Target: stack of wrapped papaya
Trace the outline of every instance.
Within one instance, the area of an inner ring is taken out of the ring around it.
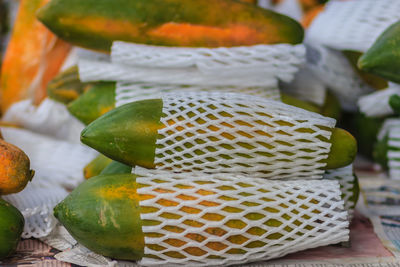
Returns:
[[[284,15],[259,7],[252,1],[220,0],[128,0],[41,0],[21,0],[19,17],[2,66],[1,99],[4,118],[12,118],[11,113],[21,99],[29,99],[34,106],[49,98],[65,105],[65,109],[85,126],[80,135],[81,142],[99,152],[99,156],[84,169],[86,180],[54,208],[54,215],[76,241],[95,253],[118,260],[134,260],[145,266],[166,265],[230,265],[272,259],[297,251],[349,241],[349,225],[359,192],[358,183],[352,165],[357,152],[357,142],[349,132],[335,126],[343,103],[334,90],[306,90],[299,74],[317,75],[306,63],[314,50],[303,45],[304,30],[298,22]],[[38,47],[30,48],[22,58],[27,33]],[[310,96],[318,94],[317,101]]]

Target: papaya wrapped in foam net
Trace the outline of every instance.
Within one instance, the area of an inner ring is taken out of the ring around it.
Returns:
[[[324,179],[336,180],[339,182],[342,193],[342,198],[344,202],[344,207],[348,212],[349,218],[350,223],[354,215],[354,210],[357,203],[360,191],[358,180],[357,176],[355,175],[353,165],[351,165],[341,168],[337,169],[329,170],[324,174]]]
[[[137,180],[141,211],[142,227],[145,238],[145,256],[139,263],[144,266],[165,265],[186,265],[201,266],[228,265],[276,258],[295,251],[347,241],[349,232],[348,227],[347,213],[344,209],[338,182],[326,180],[300,181],[274,181],[231,174],[181,174],[136,168]]]
[[[330,129],[335,126],[335,120],[278,102],[241,94],[206,92],[193,92],[191,93],[170,93],[163,96],[163,106],[161,122],[163,126],[158,132],[155,162],[156,169],[188,171],[246,173],[258,177],[275,179],[286,178],[302,178],[306,179],[321,178],[324,172],[322,168],[327,164],[322,162],[328,155],[331,145],[328,141],[331,135]]]

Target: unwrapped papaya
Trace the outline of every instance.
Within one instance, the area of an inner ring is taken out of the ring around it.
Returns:
[[[302,42],[304,33],[301,25],[289,17],[252,5],[238,1],[224,0],[129,0],[84,0],[53,0],[39,11],[38,17],[47,27],[61,38],[75,45],[97,50],[109,51],[113,41],[119,40],[123,41],[153,45],[199,47],[241,46],[246,45],[286,43],[295,44]]]
[[[26,99],[32,99],[35,104],[39,104],[46,96],[46,87],[48,82],[57,74],[70,50],[71,46],[65,42],[59,39],[43,26],[36,18],[36,11],[50,0],[21,0],[20,6],[9,44],[6,51],[1,71],[0,94],[0,99],[2,111],[5,112],[9,106],[16,102]]]

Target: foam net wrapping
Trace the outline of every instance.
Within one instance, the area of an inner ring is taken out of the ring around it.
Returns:
[[[163,127],[158,130],[158,137],[156,143],[155,168],[162,170],[185,171],[245,173],[254,176],[274,179],[289,178],[318,179],[322,177],[324,164],[322,161],[327,158],[331,145],[328,141],[336,121],[326,117],[275,101],[243,94],[210,92],[187,92],[183,93],[169,93],[163,95],[163,114],[161,120]]]
[[[369,117],[381,117],[391,115],[395,113],[389,104],[389,98],[393,95],[400,95],[400,86],[396,84],[389,83],[389,88],[382,90],[376,92],[362,97],[359,99],[358,104],[360,111]]]
[[[311,72],[323,82],[338,98],[343,109],[353,112],[357,110],[357,102],[360,97],[368,94],[374,91],[372,88],[361,79],[342,52],[338,51],[322,46],[314,44],[307,44],[307,66]]]
[[[326,180],[292,181],[275,181],[231,174],[174,174],[169,172],[151,171],[139,169],[137,179],[141,210],[142,227],[145,237],[145,256],[138,264],[146,266],[178,266],[214,266],[229,265],[275,258],[293,252],[315,247],[347,241],[349,236],[347,213],[344,209],[338,182]]]
[[[170,84],[181,84],[209,86],[264,86],[268,87],[277,86],[277,80],[290,81],[298,70],[299,66],[304,63],[305,48],[302,44],[293,46],[285,44],[273,45],[263,45],[227,48],[198,48],[164,47],[152,46],[115,42],[112,49],[111,62],[84,59],[79,62],[79,72],[81,80],[85,82],[92,81],[119,81]]]
[[[400,119],[393,118],[391,119],[386,119],[378,135],[378,140],[382,141],[385,138],[387,138],[387,156],[389,173],[389,177],[393,179],[400,180]]]
[[[116,106],[120,106],[124,104],[145,99],[161,98],[164,93],[173,92],[196,91],[207,91],[230,92],[242,93],[257,96],[262,98],[280,101],[280,90],[276,87],[246,87],[224,86],[211,87],[191,85],[177,85],[142,83],[122,82],[118,82],[116,86]]]
[[[342,194],[342,198],[344,201],[344,207],[348,212],[349,218],[350,223],[354,215],[354,211],[356,203],[355,199],[358,199],[359,190],[358,181],[353,169],[353,164],[342,168],[337,169],[329,170],[324,174],[324,179],[335,180],[339,182]]]
[[[16,206],[23,214],[26,222],[22,237],[27,238],[33,237],[38,238],[48,235],[54,227],[56,220],[52,215],[52,211],[55,205],[65,198],[68,194],[67,189],[71,189],[75,187],[84,180],[82,171],[83,167],[91,161],[97,154],[95,151],[82,145],[58,140],[42,135],[25,130],[13,128],[2,127],[1,130],[6,141],[19,147],[30,157],[31,169],[35,170],[35,175],[24,190],[18,193],[4,196],[4,199]]]
[[[386,28],[400,19],[400,1],[386,0],[357,0],[339,1],[329,1],[324,10],[313,22],[309,28],[306,36],[313,42],[319,43],[339,50],[353,50],[365,52],[374,42],[377,38]]]

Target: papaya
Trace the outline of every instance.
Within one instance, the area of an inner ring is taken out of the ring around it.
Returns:
[[[22,191],[26,186],[29,181],[31,181],[34,175],[34,171],[30,169],[30,161],[27,155],[19,148],[0,139],[0,195],[3,195],[15,193]]]
[[[17,16],[9,44],[5,53],[4,59],[1,70],[0,93],[0,100],[2,112],[5,112],[13,103],[30,98],[34,104],[39,104],[46,96],[46,88],[47,84],[59,71],[70,51],[71,45],[59,39],[43,26],[36,18],[36,12],[40,7],[49,2],[49,0],[21,0]]]
[[[101,172],[100,174],[104,175],[107,174],[122,174],[131,173],[132,171],[132,167],[125,164],[121,163],[117,161],[113,161],[105,167]]]
[[[390,148],[389,145],[389,136],[385,135],[382,139],[378,140],[374,143],[372,155],[374,162],[378,163],[384,170],[388,170],[388,153]]]
[[[10,256],[14,253],[21,238],[22,233],[24,228],[25,221],[23,216],[19,210],[9,203],[4,200],[0,198],[0,261]]]
[[[90,86],[86,92],[85,92],[75,100],[69,103],[67,106],[68,111],[75,117],[85,124],[89,124],[90,123],[102,115],[113,109],[115,106],[116,86],[116,82],[98,82]]]
[[[370,48],[359,58],[358,63],[358,67],[362,70],[379,76],[384,79],[398,83],[400,83],[400,56],[398,52],[400,45],[400,21],[395,23],[390,26],[381,34]]]
[[[302,100],[285,93],[281,93],[281,101],[286,104],[294,106],[313,112],[319,113],[320,111],[320,107],[315,104]]]
[[[396,94],[392,94],[394,95],[390,96],[389,100],[389,104],[392,109],[395,113],[395,114],[400,115],[400,96]]]
[[[112,160],[101,154],[99,155],[85,166],[83,171],[85,180],[95,176],[99,175],[112,161]]]
[[[388,87],[388,81],[378,76],[368,72],[364,71],[359,68],[358,69],[357,63],[362,54],[361,52],[349,50],[344,50],[342,52],[352,67],[363,81],[375,89],[378,90],[384,89]]]
[[[75,100],[86,91],[94,85],[94,83],[85,83],[81,82],[79,78],[78,68],[77,66],[73,66],[60,73],[56,76],[48,83],[47,88],[47,93],[48,97],[54,100],[62,103],[67,104]]]
[[[67,230],[78,242],[94,252],[114,259],[127,260],[139,260],[144,256],[145,246],[151,251],[158,245],[160,249],[146,257],[157,257],[157,253],[180,259],[186,258],[173,250],[180,250],[194,256],[202,256],[202,249],[208,246],[212,252],[219,253],[227,247],[226,240],[235,245],[226,253],[235,255],[246,253],[246,248],[261,247],[270,241],[277,246],[297,239],[302,240],[307,237],[303,231],[314,231],[318,222],[313,215],[322,214],[328,209],[321,204],[322,198],[310,197],[306,191],[301,192],[292,199],[288,198],[271,199],[272,194],[259,199],[253,194],[247,192],[245,187],[254,187],[254,184],[239,183],[229,186],[212,187],[208,190],[198,190],[197,186],[206,182],[206,180],[190,180],[180,179],[181,182],[174,187],[170,186],[166,187],[162,178],[156,179],[150,176],[143,180],[157,181],[158,185],[153,192],[147,183],[139,183],[136,174],[114,174],[112,175],[101,175],[85,181],[81,184],[54,208],[54,215]],[[174,233],[182,233],[185,238],[181,240],[170,238],[159,244],[152,244],[150,239]],[[269,193],[281,190],[270,185],[271,181],[260,179]],[[244,217],[237,213],[246,211],[237,207],[237,203],[251,208],[254,212],[248,212]],[[144,227],[156,226],[161,224],[165,227],[160,231],[156,228],[151,232],[145,232]],[[181,249],[184,240],[193,239],[192,245]],[[159,197],[156,205],[140,202]],[[272,218],[268,219],[262,214],[257,212],[262,210],[270,213]],[[195,219],[186,219],[182,213],[197,215]],[[144,217],[158,212],[161,216],[154,219]],[[249,227],[248,223],[259,219],[257,227]],[[209,184],[218,184],[218,180],[208,179]],[[174,214],[174,208],[179,205],[180,209],[179,214]],[[259,194],[266,194],[266,190],[259,188]],[[209,197],[219,194],[219,201]],[[244,191],[240,194],[233,192],[240,189]],[[206,237],[210,237],[212,241],[204,242]],[[302,227],[300,232],[293,224]],[[263,200],[269,205],[259,205]],[[164,206],[166,210],[161,213],[160,208]],[[287,239],[276,240],[286,235]],[[325,181],[312,181],[317,184]],[[233,231],[225,232],[226,227]],[[283,212],[277,216],[278,211],[289,211]],[[296,184],[296,190],[302,185]],[[166,177],[171,173],[165,172]],[[230,196],[235,193],[235,198]],[[143,191],[138,192],[139,187]],[[178,195],[175,199],[175,191]],[[297,214],[297,218],[292,215]]]
[[[113,41],[117,40],[151,45],[195,47],[226,47],[265,44],[273,44],[282,43],[297,44],[302,42],[304,34],[303,28],[294,20],[286,16],[250,4],[229,0],[188,0],[184,1],[178,0],[84,0],[53,0],[48,4],[40,9],[37,15],[38,19],[59,37],[75,45],[91,49],[109,52]]]
[[[162,115],[163,103],[162,99],[150,99],[129,103],[116,108],[105,114],[87,126],[81,133],[81,141],[85,144],[95,149],[101,153],[112,159],[131,166],[141,166],[147,168],[155,168],[156,151],[157,145],[158,131],[166,126],[160,120]],[[331,140],[324,140],[332,143],[331,152],[324,161],[326,164],[326,169],[335,169],[349,165],[354,159],[357,149],[357,143],[353,136],[344,130],[338,128],[333,130]],[[246,149],[250,149],[261,145],[268,149],[268,145],[257,143],[252,143],[252,137],[248,137],[245,141],[241,141],[240,146]],[[221,124],[215,126],[217,131],[221,129],[219,127],[230,129],[230,125]],[[265,161],[269,159],[272,155],[267,153],[263,154],[261,152],[260,157],[265,157]],[[203,155],[209,151],[214,151],[210,148],[204,152],[196,150],[197,155]],[[232,140],[229,135],[222,134],[221,138],[225,140]],[[227,144],[221,145],[229,150],[231,146],[228,143],[233,141],[227,141]],[[184,139],[191,134],[186,133],[180,139]],[[212,162],[216,159],[211,157],[207,159]],[[301,129],[305,132],[309,132],[310,129]],[[202,139],[200,132],[195,133]],[[195,113],[186,115],[193,117]],[[188,150],[192,147],[187,144],[189,147],[185,146]],[[182,125],[186,125],[183,118]],[[221,155],[223,157],[229,158],[229,156]],[[180,148],[180,153],[185,148]],[[174,123],[174,121],[169,121],[167,123]],[[285,126],[285,122],[282,122],[282,126]],[[184,126],[180,127],[184,132]],[[199,117],[195,120],[202,120]],[[263,134],[268,136],[268,132]],[[213,131],[214,128],[208,128]]]

